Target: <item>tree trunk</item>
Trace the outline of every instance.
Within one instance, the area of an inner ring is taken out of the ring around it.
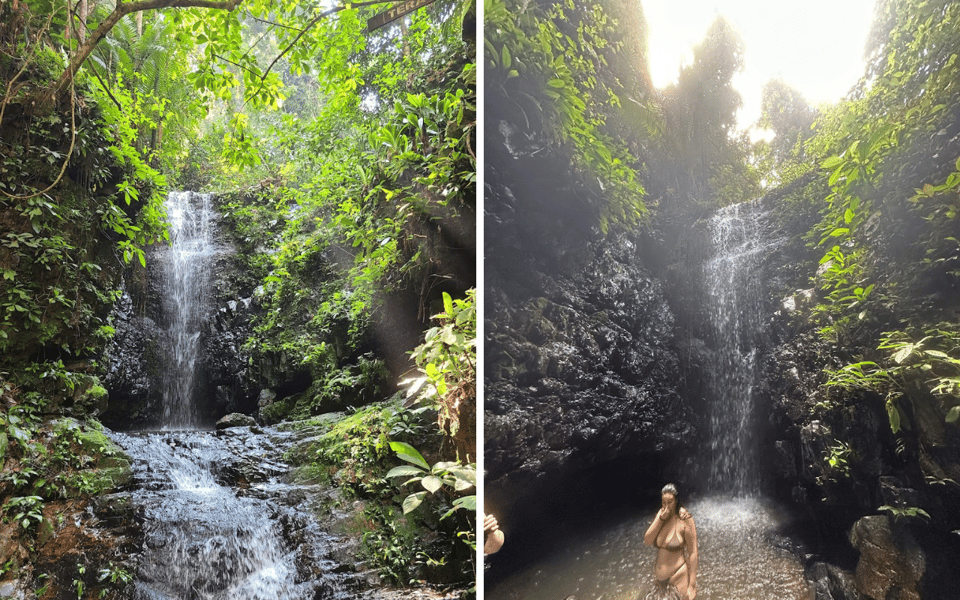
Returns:
[[[80,23],[80,27],[78,29],[78,39],[81,44],[86,40],[87,18],[90,12],[88,8],[88,0],[80,0],[78,10],[78,14]]]

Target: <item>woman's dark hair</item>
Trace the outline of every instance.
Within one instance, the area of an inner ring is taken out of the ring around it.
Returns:
[[[678,491],[676,486],[672,483],[668,483],[662,488],[661,495],[669,494],[673,496],[675,500],[674,510],[676,515],[679,515],[679,511],[681,506],[681,499]]]

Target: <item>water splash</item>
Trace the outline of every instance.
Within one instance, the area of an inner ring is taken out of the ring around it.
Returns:
[[[763,333],[761,263],[764,256],[782,241],[766,235],[762,209],[757,201],[722,208],[710,221],[710,231],[715,254],[704,266],[705,282],[708,296],[710,324],[713,334],[715,353],[708,376],[713,393],[710,423],[710,454],[712,460],[708,487],[715,492],[751,495],[758,492],[756,445],[753,441],[755,433],[755,395],[759,379],[758,350]]]
[[[695,520],[699,539],[698,600],[809,600],[811,591],[804,579],[803,566],[790,552],[771,546],[766,532],[777,527],[781,514],[776,507],[757,498],[706,498],[687,506]],[[556,553],[544,557],[534,566],[516,573],[485,592],[487,600],[556,600],[572,596],[577,599],[636,600],[645,596],[655,585],[654,567],[657,549],[643,545],[643,535],[656,514],[627,517],[585,536],[568,539]]]
[[[159,253],[159,260],[162,270],[163,297],[162,306],[167,324],[166,360],[163,381],[163,425],[172,428],[195,428],[200,421],[194,398],[196,391],[196,369],[203,312],[208,291],[209,264],[216,251],[213,235],[211,195],[191,192],[171,192],[164,204],[168,214],[171,245]]]

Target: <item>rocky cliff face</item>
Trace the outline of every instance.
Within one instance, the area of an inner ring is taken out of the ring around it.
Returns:
[[[251,319],[258,309],[254,286],[255,281],[238,259],[232,234],[215,215],[213,222],[215,251],[212,258],[200,327],[195,398],[203,421],[211,425],[218,417],[231,412],[255,413],[260,388],[248,371],[248,354],[241,348],[251,333]],[[113,321],[116,333],[107,351],[105,386],[109,393],[109,407],[103,418],[105,423],[116,429],[139,429],[153,427],[159,423],[163,408],[163,377],[166,368],[164,348],[169,346],[168,331],[170,316],[164,313],[162,298],[171,292],[165,288],[160,269],[160,255],[167,247],[157,245],[148,252],[146,273],[138,277],[128,276],[124,293],[114,310]],[[281,384],[290,376],[282,369],[278,379]]]
[[[521,541],[546,536],[563,516],[603,502],[636,502],[639,496],[656,495],[666,478],[677,478],[697,441],[694,416],[678,394],[679,359],[676,352],[674,316],[665,298],[662,283],[646,265],[649,251],[641,234],[603,235],[591,229],[576,197],[577,184],[562,155],[537,147],[535,142],[503,124],[492,124],[488,139],[505,140],[493,148],[488,173],[485,268],[485,510],[496,515],[510,541],[496,559],[502,564],[522,559]]]

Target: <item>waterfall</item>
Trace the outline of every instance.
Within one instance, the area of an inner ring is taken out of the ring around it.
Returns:
[[[191,192],[170,192],[165,204],[169,220],[170,246],[159,254],[162,271],[163,296],[161,301],[167,324],[166,358],[163,379],[163,425],[173,428],[195,428],[199,423],[199,417],[194,400],[196,389],[196,363],[199,352],[199,338],[208,285],[209,264],[216,251],[213,237],[211,195]]]
[[[707,375],[712,393],[710,413],[710,465],[709,486],[714,491],[739,495],[752,495],[759,491],[757,452],[754,441],[756,393],[759,380],[758,349],[763,332],[761,262],[767,252],[781,242],[766,238],[760,204],[756,201],[726,207],[717,212],[708,224],[714,253],[704,266],[704,278],[709,308],[708,315],[714,350],[714,356]]]
[[[217,216],[211,194],[173,192],[165,201],[171,245],[158,248],[151,256],[151,289],[159,289],[162,368],[162,413],[158,421],[164,431],[141,431],[111,434],[133,459],[134,485],[129,492],[143,519],[144,540],[133,585],[136,600],[314,600],[338,600],[350,597],[349,578],[332,557],[339,539],[319,529],[314,516],[296,505],[314,491],[286,480],[290,468],[278,460],[289,446],[293,436],[270,429],[232,428],[215,432],[201,429],[206,417],[197,407],[204,405],[202,371],[199,367],[203,343],[202,331],[214,298],[213,261],[230,250],[219,243],[216,228]]]

